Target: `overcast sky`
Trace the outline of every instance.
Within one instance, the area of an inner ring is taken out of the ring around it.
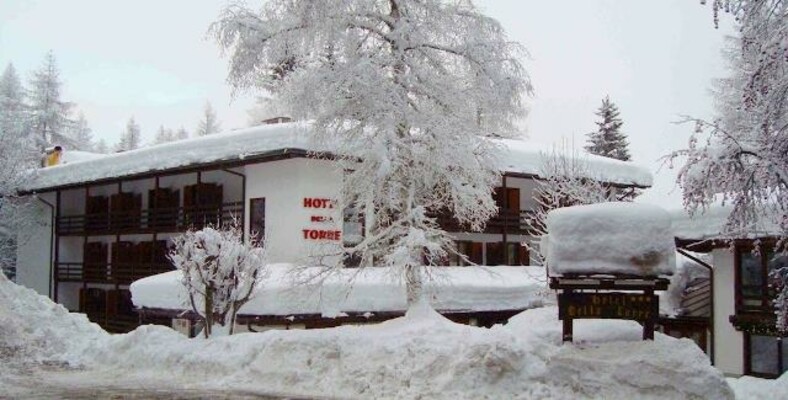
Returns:
[[[530,140],[546,143],[569,141],[581,148],[586,134],[594,129],[595,112],[606,94],[619,106],[634,160],[655,172],[656,186],[643,196],[643,201],[672,206],[680,205],[680,194],[673,188],[674,173],[659,169],[659,158],[674,149],[685,146],[692,127],[672,124],[683,114],[704,117],[712,116],[710,89],[712,80],[724,75],[724,64],[720,54],[725,35],[734,32],[727,17],[718,31],[713,28],[710,7],[700,5],[698,0],[576,0],[572,1],[490,0],[476,2],[486,13],[500,21],[512,39],[521,42],[531,54],[524,62],[537,92],[529,102],[530,114],[523,126]],[[225,83],[226,63],[215,44],[205,36],[208,28],[226,1],[194,0],[146,0],[124,1],[88,0],[1,0],[0,5],[0,70],[11,61],[25,79],[40,65],[47,50],[54,50],[65,85],[63,99],[74,102],[86,116],[96,136],[115,144],[128,118],[133,115],[142,127],[144,139],[150,141],[160,125],[194,131],[206,101],[211,101],[225,129],[246,126],[253,96],[245,93],[232,98],[230,89]]]

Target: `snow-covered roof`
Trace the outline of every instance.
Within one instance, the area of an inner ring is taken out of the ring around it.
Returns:
[[[61,164],[68,164],[75,163],[103,158],[107,156],[106,154],[95,153],[91,152],[77,150],[73,150],[65,149],[61,158]]]
[[[707,240],[744,239],[777,236],[782,235],[777,218],[762,217],[758,224],[747,232],[738,234],[735,238],[724,233],[725,226],[732,210],[732,206],[726,205],[724,206],[716,203],[703,210],[699,210],[692,216],[684,209],[678,209],[670,210],[675,237],[679,239],[700,241]],[[768,212],[763,216],[769,216]]]
[[[343,313],[386,312],[398,312],[407,310],[405,287],[390,276],[386,268],[369,268],[361,271],[353,270],[344,270],[318,286],[293,284],[293,266],[289,264],[273,264],[270,268],[271,273],[249,302],[240,310],[240,314],[287,316],[291,315],[318,314],[328,318],[339,316]],[[426,285],[432,306],[437,310],[452,312],[517,310],[541,306],[546,288],[544,267],[517,267],[498,266],[490,268],[470,267],[438,267],[431,270],[435,278]],[[181,271],[172,271],[135,281],[130,288],[134,305],[138,307],[178,310],[186,309],[187,296],[181,281]],[[319,272],[317,267],[298,269],[301,275]],[[349,284],[350,276],[357,273],[353,283]]]
[[[241,161],[250,157],[261,156],[279,150],[295,150],[325,152],[331,149],[317,148],[309,138],[309,123],[283,123],[282,124],[266,125],[147,147],[97,158],[68,163],[34,171],[28,182],[19,189],[24,192],[39,191],[53,188],[137,175],[150,172],[165,171],[220,162]],[[582,154],[588,166],[589,178],[616,184],[646,187],[652,185],[652,175],[648,170],[635,164],[593,155]],[[539,175],[542,157],[550,149],[526,141],[497,138],[505,149],[501,161],[501,172]]]

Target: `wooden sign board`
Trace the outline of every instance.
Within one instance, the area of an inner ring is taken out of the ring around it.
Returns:
[[[611,292],[605,293],[589,293],[565,292],[558,295],[559,315],[559,320],[570,319],[617,319],[632,320],[644,322],[658,318],[658,299],[656,295]]]

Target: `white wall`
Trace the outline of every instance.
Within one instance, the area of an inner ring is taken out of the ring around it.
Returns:
[[[39,200],[34,200],[29,210],[33,223],[17,235],[18,244],[17,249],[17,273],[16,282],[32,289],[42,295],[49,296],[49,288],[51,272],[50,256],[51,252],[51,209]],[[52,193],[39,196],[54,205],[56,199]]]
[[[712,256],[714,271],[714,314],[715,366],[726,374],[739,375],[743,374],[743,334],[735,329],[728,318],[735,313],[735,303],[734,254],[726,248],[713,250]]]
[[[262,197],[266,198],[266,235],[270,262],[283,262],[298,263],[315,262],[314,257],[331,250],[325,248],[341,244],[341,241],[319,241],[304,239],[303,229],[342,230],[342,221],[341,206],[329,209],[317,209],[303,207],[304,198],[321,198],[338,199],[341,185],[341,174],[334,163],[323,160],[296,158],[281,161],[247,165],[244,170],[246,177],[246,213],[245,217],[248,236],[250,209],[250,199]],[[309,220],[312,215],[331,217],[333,222],[314,223]]]

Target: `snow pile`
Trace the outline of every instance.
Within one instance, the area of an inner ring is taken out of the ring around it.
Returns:
[[[721,374],[710,366],[708,360],[692,342],[658,335],[656,342],[640,342],[641,327],[632,321],[576,321],[576,344],[561,345],[560,328],[555,307],[529,310],[513,318],[508,325],[486,329],[454,324],[420,303],[403,317],[372,326],[349,326],[320,330],[251,333],[207,339],[189,339],[163,326],[146,326],[124,335],[106,335],[82,318],[66,314],[46,299],[4,280],[0,282],[1,301],[17,300],[12,307],[3,310],[4,322],[29,326],[48,325],[50,339],[37,341],[42,353],[62,360],[61,351],[75,356],[85,369],[69,372],[70,379],[100,381],[122,386],[124,382],[144,382],[150,386],[212,389],[233,388],[285,393],[291,396],[343,398],[451,399],[618,398],[658,399],[733,399],[732,393]],[[6,332],[5,342],[26,343],[41,337],[22,328]]]
[[[626,274],[638,276],[648,276],[671,275],[675,270],[675,246],[669,213],[658,207],[644,204],[616,202],[569,207],[553,210],[548,215],[546,224],[549,234],[543,240],[542,245],[546,250],[547,264],[552,275],[571,274]]]
[[[88,321],[85,315],[69,313],[67,309],[57,304],[29,289],[11,282],[0,271],[0,361],[10,354],[27,362],[56,362],[72,364],[79,362],[85,350],[100,343],[109,336],[99,326]]]
[[[154,171],[160,171],[220,161],[237,161],[268,154],[284,154],[290,150],[313,151],[331,151],[331,149],[317,146],[310,138],[310,124],[297,122],[260,126],[162,144],[90,159],[86,158],[77,163],[67,163],[43,169],[35,170],[20,191],[34,191],[59,186],[127,176]],[[652,185],[652,174],[646,169],[631,163],[588,154],[582,154],[588,165],[589,178],[611,183],[646,187]],[[492,139],[503,148],[500,167],[503,171],[539,176],[544,156],[550,148],[519,140]]]
[[[737,399],[760,400],[788,399],[788,373],[784,373],[779,379],[764,379],[747,376],[743,376],[739,378],[728,378],[727,381],[734,391]]]
[[[325,317],[334,317],[353,312],[379,312],[402,311],[406,310],[406,290],[402,283],[393,279],[384,268],[346,269],[319,285],[294,285],[293,281],[318,274],[321,270],[315,267],[299,268],[298,275],[294,275],[295,267],[289,264],[271,264],[270,275],[264,279],[251,300],[240,309],[240,314],[273,315],[319,314]],[[427,270],[435,278],[424,286],[434,308],[441,311],[471,311],[518,310],[540,306],[548,295],[544,268],[535,266],[521,267],[500,266],[491,268],[469,267],[438,267]],[[174,271],[138,280],[131,285],[132,300],[137,307],[157,308],[178,310],[183,308],[188,298],[182,284],[180,271]]]

